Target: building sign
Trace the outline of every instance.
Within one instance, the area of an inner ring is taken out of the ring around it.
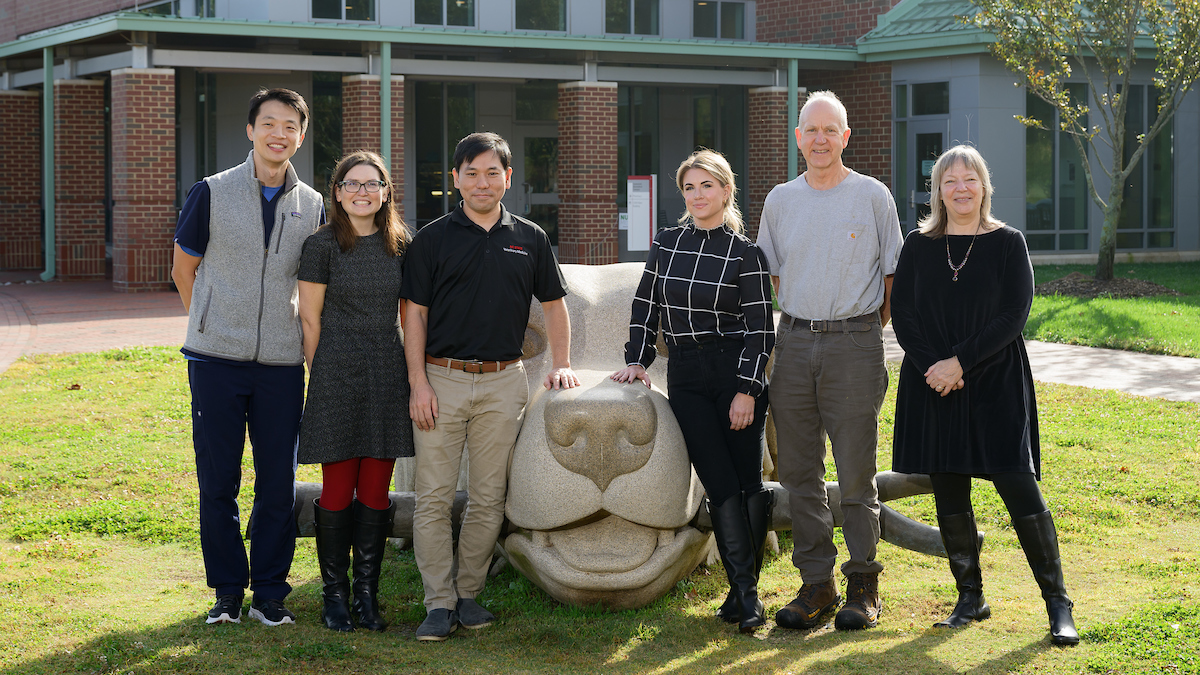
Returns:
[[[654,200],[656,189],[656,174],[641,176],[629,176],[627,186],[627,198],[628,232],[627,247],[629,251],[648,251],[656,232],[656,215]]]

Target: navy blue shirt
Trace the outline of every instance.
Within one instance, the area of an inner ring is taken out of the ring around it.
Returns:
[[[211,191],[206,181],[202,180],[194,184],[188,194],[178,219],[175,240],[187,254],[197,257],[202,257],[206,251],[209,235]],[[264,226],[264,248],[268,248],[276,217],[277,196],[282,190],[282,186],[276,187],[262,186],[262,215]],[[326,223],[323,206],[319,220],[320,224]]]

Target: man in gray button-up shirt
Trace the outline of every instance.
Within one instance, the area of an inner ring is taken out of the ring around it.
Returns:
[[[844,536],[850,559],[840,567],[847,580],[847,604],[836,614],[835,627],[842,629],[874,627],[882,606],[876,585],[882,565],[875,559],[879,533],[879,501],[875,482],[878,415],[887,386],[882,331],[888,320],[888,296],[902,241],[895,204],[885,185],[845,167],[840,156],[851,135],[845,108],[832,92],[812,93],[800,113],[796,138],[808,168],[800,177],[773,188],[764,205],[758,243],[767,257],[781,310],[769,396],[777,432],[779,478],[789,493],[794,542],[793,561],[804,581],[797,598],[776,614],[778,626],[809,629],[842,601],[832,576],[837,554],[833,541],[833,521],[824,484],[825,436],[830,438],[840,486]]]

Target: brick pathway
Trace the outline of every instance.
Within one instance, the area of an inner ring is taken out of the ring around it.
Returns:
[[[0,286],[0,373],[23,354],[101,351],[131,346],[181,346],[186,330],[187,318],[177,294],[173,292],[161,292],[128,294],[113,292],[111,282],[84,282],[14,283]]]
[[[181,346],[186,330],[187,318],[176,292],[114,293],[110,282],[76,282],[18,283],[36,277],[36,273],[0,272],[0,374],[23,354],[100,351],[131,346]],[[1164,356],[1028,341],[1027,346],[1034,375],[1037,380],[1098,388],[1117,389],[1144,396],[1200,402],[1200,359]],[[904,357],[889,326],[885,331],[887,360],[898,361]]]

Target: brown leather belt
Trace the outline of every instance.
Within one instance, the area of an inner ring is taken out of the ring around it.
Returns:
[[[465,372],[478,374],[499,372],[521,359],[516,359],[505,361],[482,361],[472,360],[466,361],[435,357],[427,354],[425,358],[426,363],[442,367],[447,367],[453,370],[460,370]]]
[[[876,312],[871,314],[839,320],[813,320],[796,318],[784,313],[780,317],[780,325],[789,329],[802,328],[808,328],[812,333],[835,332],[863,332],[871,330],[871,323],[879,323],[879,316]]]

